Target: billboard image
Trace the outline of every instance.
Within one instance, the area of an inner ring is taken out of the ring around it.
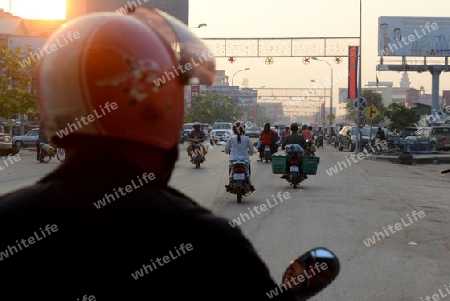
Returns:
[[[378,32],[378,52],[379,56],[431,56],[442,57],[450,55],[450,18],[426,17],[379,17]]]

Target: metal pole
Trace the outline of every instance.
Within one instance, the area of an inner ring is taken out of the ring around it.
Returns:
[[[362,50],[361,52],[362,46],[362,0],[359,1],[360,7],[360,29],[360,37],[359,54],[358,52],[359,60],[359,67],[358,92],[358,97],[362,97],[362,93],[361,89],[362,83],[362,54],[361,56]],[[361,131],[359,127],[359,117],[361,113],[360,112],[359,108],[357,108],[357,129],[356,142],[355,153],[358,154],[359,152],[359,144]]]
[[[333,69],[331,66],[331,83],[330,100],[330,114],[333,114],[333,93],[334,89],[333,88]],[[331,128],[333,125],[333,121],[334,120],[330,119],[330,130],[331,132]]]
[[[440,71],[433,69],[431,70],[432,76],[432,99],[431,116],[434,116],[433,120],[438,118],[439,100],[439,79],[441,71]]]

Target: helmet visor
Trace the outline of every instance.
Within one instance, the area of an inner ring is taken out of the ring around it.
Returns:
[[[181,66],[180,73],[188,80],[192,78],[198,78],[203,85],[211,86],[214,84],[216,75],[216,65],[214,55],[201,40],[201,39],[191,32],[184,23],[164,12],[157,9],[151,9],[139,7],[131,14],[135,17],[149,26],[163,38],[173,49]]]

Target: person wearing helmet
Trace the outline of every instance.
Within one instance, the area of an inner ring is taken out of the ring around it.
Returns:
[[[286,145],[291,144],[299,144],[302,149],[303,150],[307,150],[307,145],[306,140],[303,136],[298,134],[298,132],[299,128],[297,123],[292,123],[290,128],[292,132],[288,137],[282,141],[281,148],[283,150],[285,150]],[[288,163],[286,164],[285,173],[280,177],[286,179],[287,179],[289,175],[288,176],[289,170],[289,165]]]
[[[270,123],[266,123],[263,129],[260,134],[259,140],[261,141],[260,146],[258,150],[260,153],[263,152],[265,144],[266,145],[271,145],[271,152],[275,154],[278,148],[276,141],[278,141],[278,136],[276,132],[274,130],[270,129]]]
[[[193,130],[189,133],[188,138],[190,140],[198,140],[201,142],[203,142],[205,139],[206,134],[204,132],[201,128],[201,124],[199,122],[195,122],[193,125]],[[189,145],[187,148],[188,155],[191,157],[191,162],[192,160],[192,146],[190,142]],[[207,153],[207,148],[202,143],[203,152],[204,155],[208,154]]]
[[[304,124],[302,127],[301,135],[307,140],[309,139],[309,140],[312,144],[314,140],[313,138],[310,129],[309,131],[309,127],[308,124]]]
[[[236,122],[233,126],[233,130],[234,134],[227,142],[225,146],[225,153],[230,155],[229,158],[230,163],[229,166],[229,185],[232,185],[233,180],[231,176],[232,161],[238,159],[238,157],[242,158],[250,162],[249,155],[251,156],[254,154],[253,150],[253,146],[252,142],[249,137],[245,135],[245,124],[240,122]],[[247,167],[247,173],[246,178],[251,190],[254,191],[255,189],[251,181],[251,176],[250,163],[246,163]]]
[[[228,220],[218,216],[168,185],[179,154],[178,147],[179,132],[184,120],[184,88],[192,77],[209,86],[215,82],[215,59],[205,44],[190,31],[185,24],[160,11],[137,7],[134,12],[121,16],[114,12],[92,13],[69,21],[47,39],[44,49],[54,45],[63,37],[73,36],[73,41],[39,60],[37,72],[37,103],[46,133],[53,144],[68,151],[65,162],[31,186],[0,196],[0,234],[2,300],[80,300],[88,294],[90,300],[153,300],[162,294],[166,299],[233,300],[238,296],[244,300],[266,300],[268,292],[278,287],[267,267],[238,227],[231,227]],[[277,296],[277,300],[297,300],[290,289]],[[175,66],[190,66],[180,71],[175,72]],[[220,270],[211,269],[213,263],[220,263]],[[172,73],[163,83],[159,80]],[[208,188],[199,183],[199,189]],[[189,277],[176,278],[187,273]]]

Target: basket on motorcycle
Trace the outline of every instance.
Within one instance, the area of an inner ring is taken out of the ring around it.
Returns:
[[[285,173],[286,165],[286,156],[277,156],[273,155],[271,160],[272,166],[272,172],[275,174],[283,174]]]
[[[306,157],[302,158],[302,168],[304,173],[306,174],[315,175],[317,172],[318,166],[320,159],[319,157]]]
[[[47,144],[43,144],[41,147],[42,150],[48,154],[52,154],[56,151],[55,150],[51,145]]]

